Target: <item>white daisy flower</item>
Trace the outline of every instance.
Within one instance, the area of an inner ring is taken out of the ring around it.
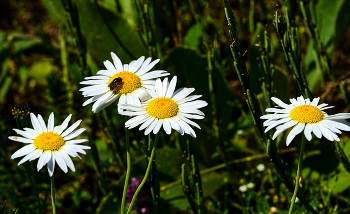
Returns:
[[[80,89],[84,97],[92,97],[84,102],[83,107],[91,103],[95,102],[92,107],[92,112],[97,113],[108,106],[119,98],[119,104],[128,104],[141,106],[141,101],[145,100],[150,97],[146,90],[154,88],[156,78],[169,75],[169,73],[163,70],[157,70],[149,72],[159,61],[158,59],[151,62],[151,58],[147,58],[146,61],[144,56],[140,57],[139,59],[123,65],[117,55],[111,52],[112,60],[113,58],[114,66],[110,61],[106,60],[104,64],[107,70],[101,70],[97,72],[97,76],[85,77],[85,81],[79,83],[88,86]],[[118,109],[119,113],[121,110],[119,107]]]
[[[247,187],[247,188],[251,189],[254,188],[255,184],[251,182],[246,185]]]
[[[286,144],[289,145],[296,135],[297,135],[303,131],[306,138],[310,141],[312,138],[312,131],[316,137],[321,138],[322,136],[331,141],[338,141],[340,140],[337,134],[341,134],[341,130],[346,131],[350,131],[350,124],[345,119],[350,119],[350,113],[341,113],[333,115],[329,115],[322,110],[335,107],[333,106],[326,106],[329,104],[322,104],[318,105],[320,98],[314,98],[312,102],[308,99],[304,99],[302,95],[296,99],[290,99],[291,104],[286,104],[279,99],[274,97],[270,98],[278,105],[276,106],[280,108],[269,108],[265,111],[275,113],[262,116],[261,119],[268,119],[264,122],[264,126],[267,126],[265,133],[275,127],[277,131],[273,135],[272,139],[274,139],[284,131],[291,127],[293,127],[289,134],[288,133]]]
[[[174,76],[170,82],[168,82],[168,78],[165,78],[163,82],[160,79],[156,79],[155,90],[148,90],[152,98],[142,103],[141,107],[130,105],[119,105],[122,109],[126,110],[121,114],[129,116],[137,116],[128,120],[125,124],[127,128],[131,129],[141,124],[139,130],[145,129],[145,136],[152,132],[156,135],[162,126],[167,134],[170,134],[172,129],[177,130],[182,136],[185,132],[193,137],[197,137],[190,125],[192,125],[200,129],[200,126],[189,119],[204,119],[204,113],[197,109],[207,106],[207,102],[200,100],[195,100],[201,97],[201,95],[197,95],[187,96],[195,90],[194,88],[181,88],[175,91],[176,82],[178,77]]]
[[[248,189],[246,185],[243,185],[239,187],[239,191],[244,192],[246,192]]]
[[[265,168],[264,164],[260,163],[262,164],[257,165],[257,170],[260,171],[260,172],[265,170]]]
[[[298,197],[296,197],[295,202],[296,203],[299,201]],[[292,203],[293,198],[292,196],[291,201]]]
[[[30,113],[31,122],[34,129],[28,128],[24,128],[24,131],[17,129],[12,129],[18,134],[22,136],[9,136],[9,139],[15,141],[27,144],[12,155],[10,159],[26,156],[17,164],[19,165],[27,161],[31,161],[39,158],[37,166],[38,172],[46,163],[48,169],[49,175],[52,176],[55,168],[55,161],[58,165],[66,174],[68,171],[67,166],[74,172],[75,168],[70,156],[75,157],[80,157],[77,153],[86,154],[83,149],[90,149],[89,146],[78,145],[89,140],[85,139],[73,139],[85,131],[85,128],[81,128],[75,131],[74,131],[80,124],[82,120],[77,121],[67,129],[66,129],[71,118],[71,114],[67,117],[61,125],[54,127],[54,113],[50,114],[47,127],[40,113],[37,118],[33,113]]]

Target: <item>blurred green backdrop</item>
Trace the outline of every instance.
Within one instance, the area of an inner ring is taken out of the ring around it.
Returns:
[[[201,130],[196,129],[197,139],[182,137],[174,131],[170,136],[162,133],[156,156],[157,177],[160,183],[160,213],[189,213],[191,209],[180,184],[181,166],[185,162],[188,139],[202,172],[203,198],[203,213],[287,213],[292,194],[278,175],[266,154],[266,146],[261,141],[247,105],[244,91],[234,69],[230,46],[231,42],[224,10],[224,3],[220,0],[170,0],[93,0],[46,0],[36,1],[14,0],[0,2],[0,190],[0,206],[6,204],[10,210],[18,209],[18,213],[50,213],[49,182],[46,169],[33,173],[31,169],[37,163],[26,163],[18,167],[17,160],[11,160],[10,156],[21,146],[7,139],[17,126],[11,112],[15,105],[27,103],[31,112],[40,113],[46,120],[51,112],[55,112],[56,121],[61,121],[72,112],[74,121],[82,118],[86,136],[92,149],[82,160],[73,160],[77,171],[65,174],[57,168],[55,174],[58,213],[119,213],[119,209],[125,173],[124,123],[125,118],[118,115],[116,102],[97,115],[91,113],[91,105],[83,108],[81,104],[85,101],[79,90],[82,79],[104,68],[103,60],[111,60],[110,52],[116,53],[124,64],[143,56],[162,59],[156,68],[169,71],[173,75],[178,76],[178,87],[192,87],[210,104],[202,110],[206,113],[206,118],[200,122]],[[349,112],[349,93],[350,47],[350,0],[316,0],[302,1],[292,1],[297,29],[297,38],[302,67],[313,94],[336,108],[326,112]],[[264,57],[268,57],[268,67],[274,71],[272,95],[285,101],[300,94],[293,80],[293,76],[285,57],[275,27],[274,12],[286,10],[285,3],[275,0],[230,0],[229,4],[235,15],[237,32],[243,57],[248,67],[251,91],[257,95],[262,111],[270,104],[263,99],[264,67]],[[306,201],[318,213],[350,213],[350,176],[335,156],[331,143],[321,139],[307,144],[303,172],[304,185],[301,191],[305,195]],[[140,142],[147,142],[147,136],[135,129],[131,131],[132,147],[132,177],[143,178],[146,163]],[[295,142],[287,149],[284,137],[276,144],[288,174],[292,178],[296,171],[297,151]],[[343,133],[340,143],[346,154],[350,155],[349,134]],[[296,203],[295,213],[307,212],[301,203]],[[40,201],[36,200],[32,177],[36,180]],[[304,3],[309,9],[305,17],[299,3]],[[307,28],[311,26],[316,32],[315,41]],[[331,67],[327,70],[322,60],[326,60]],[[239,188],[250,183],[255,184],[250,188]],[[260,171],[256,167],[262,163],[265,169]],[[315,45],[318,40],[322,43],[322,47]]]

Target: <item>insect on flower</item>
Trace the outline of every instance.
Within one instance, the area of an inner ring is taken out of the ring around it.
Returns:
[[[116,78],[107,86],[109,87],[112,92],[117,86],[122,84],[122,78],[120,77]]]

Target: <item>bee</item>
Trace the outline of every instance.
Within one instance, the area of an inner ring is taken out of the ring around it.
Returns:
[[[116,85],[121,85],[122,81],[122,78],[120,77],[116,78],[108,85],[108,86],[112,92],[116,87],[118,86]]]
[[[13,137],[14,141],[15,140],[19,139],[17,137]]]

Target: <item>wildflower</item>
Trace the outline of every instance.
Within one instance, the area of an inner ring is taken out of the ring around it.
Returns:
[[[150,207],[152,206],[150,206],[152,202],[149,199],[151,192],[150,185],[148,181],[146,181],[143,187],[139,193],[137,197],[137,199],[140,209],[141,213],[146,213],[146,212],[151,210]],[[126,199],[129,205],[131,203],[133,196],[140,183],[142,182],[142,179],[134,178],[131,179],[131,184],[128,186],[126,195]]]
[[[297,196],[295,199],[295,203],[297,203],[299,200]],[[294,198],[291,198],[291,203],[293,199]]]
[[[248,189],[246,185],[243,185],[239,187],[239,191],[244,192],[248,191],[246,190]]]
[[[244,132],[244,130],[240,129],[239,130],[238,129],[236,133],[239,135],[243,134]]]
[[[119,98],[119,104],[128,104],[142,106],[140,101],[147,99],[149,95],[146,90],[154,88],[156,78],[169,75],[169,73],[163,70],[159,70],[148,72],[159,62],[159,58],[151,63],[151,58],[147,58],[146,61],[144,56],[140,57],[139,59],[123,65],[117,55],[111,52],[112,60],[113,58],[114,66],[110,61],[106,60],[104,64],[107,69],[98,71],[96,76],[85,77],[85,81],[79,83],[88,86],[80,89],[85,97],[92,97],[84,102],[83,107],[91,103],[95,102],[92,107],[92,112],[97,113],[108,106]],[[119,107],[118,109],[119,113],[121,110]]]
[[[257,165],[257,170],[260,171],[260,172],[265,170],[265,168],[264,164],[261,164]]]
[[[155,91],[149,91],[152,98],[142,103],[141,107],[130,105],[118,105],[125,110],[122,114],[129,116],[137,116],[128,120],[125,124],[127,128],[131,129],[141,124],[139,130],[145,129],[145,135],[148,135],[152,130],[155,135],[159,131],[162,126],[166,133],[170,134],[172,129],[176,130],[182,135],[185,133],[191,135],[192,137],[196,137],[194,130],[189,126],[192,125],[200,129],[200,126],[189,119],[204,119],[204,113],[197,109],[207,106],[207,102],[200,100],[195,100],[201,97],[201,95],[197,95],[187,96],[195,90],[194,88],[181,88],[175,91],[177,78],[175,75],[169,83],[166,77],[163,82],[159,79],[156,80]]]
[[[12,114],[14,118],[14,119],[18,119],[22,120],[25,117],[30,113],[30,109],[27,103],[25,103],[23,104],[15,105],[13,109],[12,110]]]
[[[322,136],[331,141],[338,141],[340,140],[337,134],[341,134],[341,130],[350,131],[350,124],[345,120],[350,118],[350,113],[341,113],[333,115],[329,115],[322,110],[334,107],[327,104],[322,104],[318,105],[320,98],[314,98],[312,102],[308,99],[304,99],[302,95],[296,99],[290,99],[291,103],[290,105],[283,103],[280,99],[272,97],[271,99],[281,108],[269,108],[265,111],[275,113],[262,116],[261,119],[268,119],[264,122],[264,126],[267,126],[265,133],[275,127],[277,130],[274,134],[272,139],[274,139],[285,130],[293,126],[293,128],[288,135],[286,143],[288,147],[294,137],[303,131],[306,138],[310,141],[312,138],[312,131],[316,137],[321,138]]]
[[[75,157],[79,157],[78,153],[86,154],[83,149],[90,149],[90,146],[77,145],[89,140],[83,139],[79,139],[71,140],[81,134],[86,129],[82,128],[74,131],[80,124],[82,120],[79,120],[72,125],[67,129],[66,129],[71,118],[71,114],[67,117],[61,125],[54,127],[54,113],[50,114],[47,127],[40,113],[37,117],[32,113],[30,113],[31,122],[34,129],[28,128],[24,128],[24,131],[17,129],[12,129],[18,134],[22,136],[10,136],[9,139],[15,141],[27,144],[12,155],[10,159],[26,156],[17,164],[19,165],[27,161],[31,161],[39,158],[37,166],[38,172],[46,163],[48,169],[49,175],[52,176],[55,168],[55,161],[58,165],[66,174],[68,172],[67,165],[73,172],[75,169],[74,164],[69,156]]]
[[[255,184],[251,182],[246,185],[247,187],[247,188],[251,189],[254,188]]]

